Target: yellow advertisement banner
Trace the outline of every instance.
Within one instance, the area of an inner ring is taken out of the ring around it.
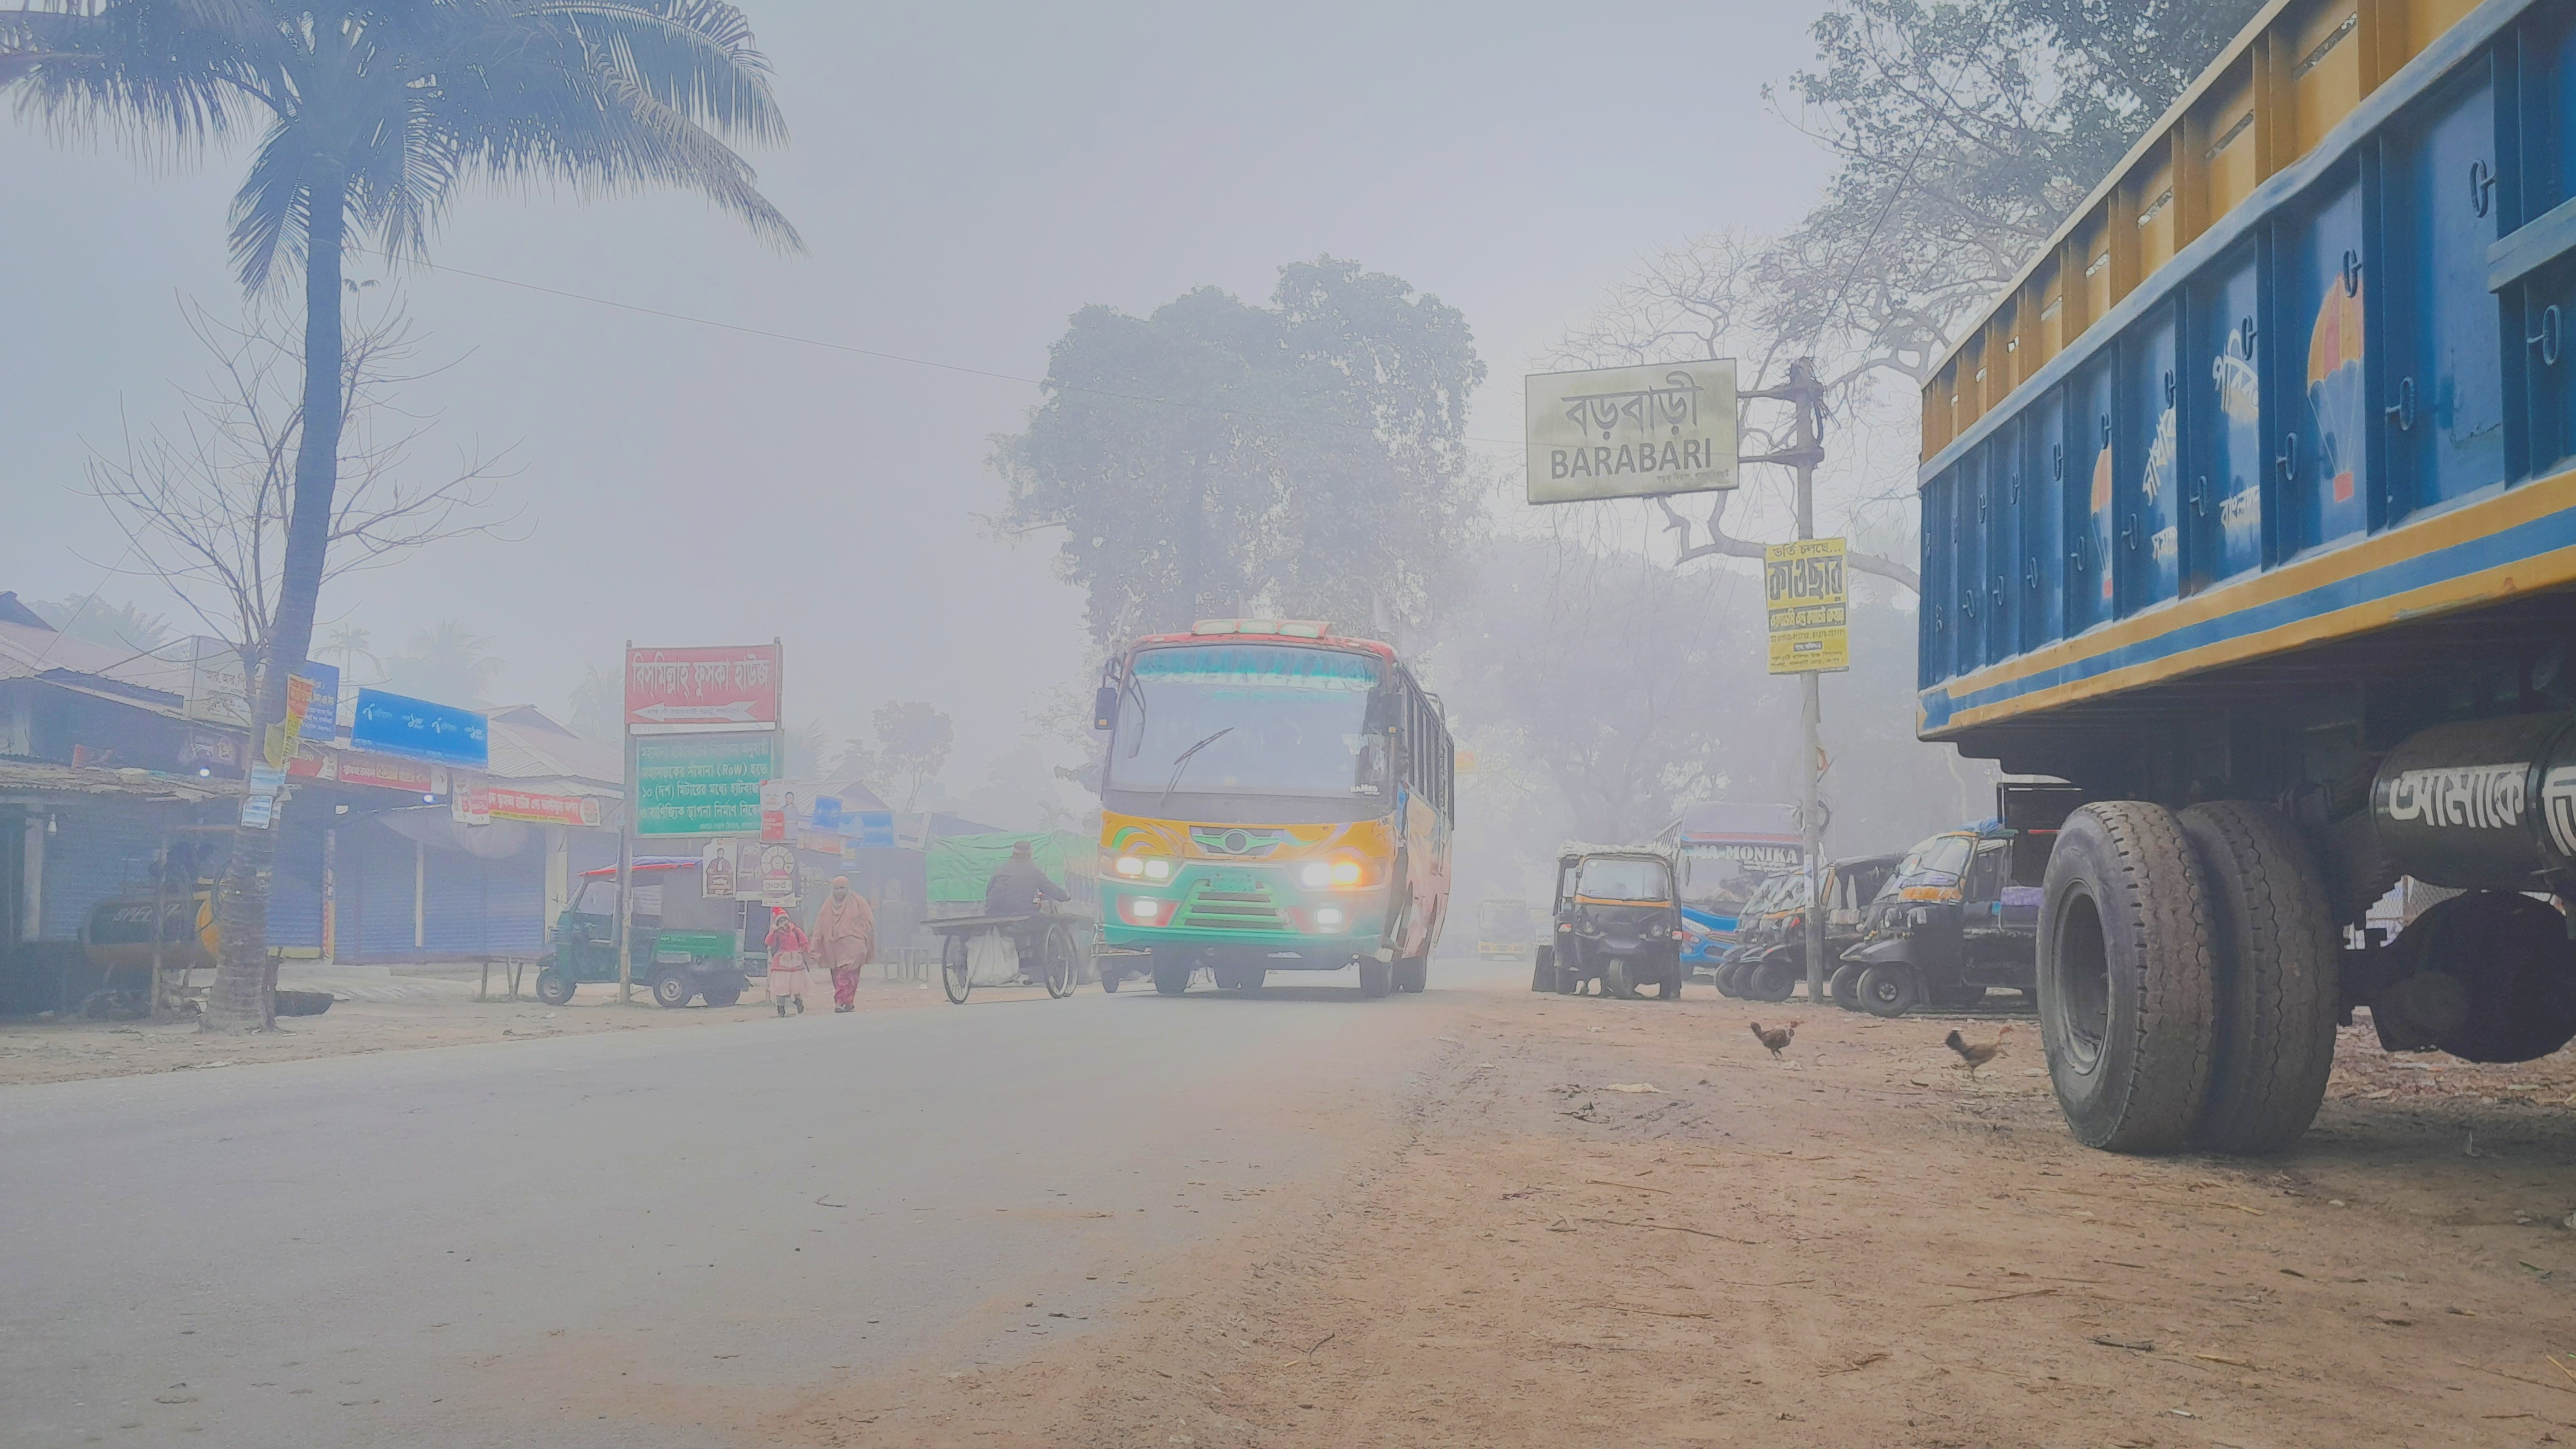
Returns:
[[[1849,669],[1847,611],[1846,539],[1827,538],[1766,545],[1764,574],[1769,644],[1769,672],[1776,674],[1843,671]]]

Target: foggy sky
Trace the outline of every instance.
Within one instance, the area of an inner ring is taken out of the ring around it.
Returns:
[[[1646,251],[1719,226],[1785,227],[1814,199],[1826,158],[1770,114],[1758,91],[1805,62],[1815,4],[882,6],[805,0],[741,0],[774,64],[793,143],[754,161],[811,252],[784,258],[694,200],[664,196],[599,201],[469,192],[432,244],[438,264],[651,307],[1034,379],[1072,311],[1095,302],[1143,312],[1200,283],[1265,298],[1280,263],[1328,253],[1396,273],[1464,310],[1493,374],[1470,429],[1485,439],[1518,436],[1520,372]],[[701,328],[437,272],[398,276],[428,355],[456,365],[406,392],[457,447],[514,448],[513,538],[459,542],[325,591],[322,615],[370,626],[383,653],[450,614],[491,636],[509,667],[493,693],[560,713],[584,663],[614,665],[619,647],[785,638],[792,719],[921,697],[957,717],[956,787],[1021,735],[1035,693],[1069,677],[1084,653],[1080,599],[1051,576],[1052,539],[996,541],[978,519],[1000,507],[988,436],[1018,428],[1035,388]],[[106,578],[125,544],[78,484],[88,449],[180,414],[170,385],[203,371],[174,299],[235,311],[223,235],[240,152],[185,168],[137,163],[115,148],[60,150],[28,123],[0,119],[0,249],[13,270],[0,357],[0,586],[40,599],[99,589],[182,617],[148,580]]]

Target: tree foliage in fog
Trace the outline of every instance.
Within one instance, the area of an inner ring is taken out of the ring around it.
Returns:
[[[166,618],[149,613],[133,603],[111,604],[96,594],[51,601],[26,601],[28,608],[67,638],[109,647],[126,649],[138,654],[154,651],[175,637]]]
[[[1525,843],[1543,853],[1565,836],[1612,844],[1650,840],[1685,801],[1725,796],[1735,782],[1731,771],[1778,712],[1762,699],[1777,690],[1763,673],[1759,582],[1716,571],[1679,572],[1625,550],[1599,548],[1561,533],[1541,540],[1497,539],[1475,593],[1442,630],[1430,666],[1454,725],[1478,759],[1478,790],[1507,789],[1513,776],[1536,805],[1523,829],[1542,837]]]
[[[404,650],[386,659],[384,684],[390,690],[421,699],[464,706],[489,703],[491,688],[507,665],[489,652],[495,640],[478,634],[461,618],[450,617],[437,622],[431,629],[413,632]]]
[[[1853,333],[1860,352],[1923,377],[1961,319],[1988,301],[2261,5],[2258,0],[1843,0],[1816,23],[1817,64],[1791,78],[1797,122],[1829,147],[1840,163],[1825,199],[1777,248],[1778,327],[1793,334]]]
[[[860,781],[899,811],[917,810],[925,787],[938,777],[954,749],[955,733],[952,717],[925,701],[883,703],[870,716],[870,735],[849,737],[832,772],[836,779]]]
[[[1016,532],[1062,527],[1059,572],[1087,592],[1091,634],[1106,649],[1140,633],[1186,628],[1196,617],[1265,614],[1332,619],[1344,626],[1399,634],[1426,620],[1470,533],[1474,511],[1462,438],[1469,398],[1486,374],[1462,314],[1400,279],[1329,258],[1284,266],[1269,306],[1252,306],[1214,287],[1198,288],[1140,319],[1102,305],[1084,308],[1052,349],[1044,399],[1021,434],[999,439],[995,462],[1010,484],[1004,526]]]

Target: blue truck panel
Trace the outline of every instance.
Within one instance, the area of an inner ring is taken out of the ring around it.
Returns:
[[[2144,717],[2105,714],[2119,700],[2171,721],[2197,708],[2254,706],[2280,692],[2373,682],[2456,660],[2459,635],[2419,625],[2493,618],[2482,638],[2545,637],[2576,619],[2563,591],[2576,578],[2576,335],[2576,25],[2566,6],[2491,0],[2421,47],[2302,155],[2283,163],[2009,392],[1924,462],[1919,732],[2017,767],[2068,775],[2082,751],[2133,750],[2120,733]],[[2238,759],[2173,767],[2248,770]]]

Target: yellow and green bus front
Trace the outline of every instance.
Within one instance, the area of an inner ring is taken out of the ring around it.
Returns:
[[[1213,621],[1186,634],[1148,637],[1129,650],[1103,686],[1095,724],[1108,728],[1098,882],[1105,944],[1150,954],[1157,987],[1177,991],[1202,967],[1222,986],[1258,985],[1267,971],[1361,969],[1363,988],[1415,990],[1447,904],[1451,749],[1438,709],[1384,643],[1334,638],[1322,626],[1273,621]]]

